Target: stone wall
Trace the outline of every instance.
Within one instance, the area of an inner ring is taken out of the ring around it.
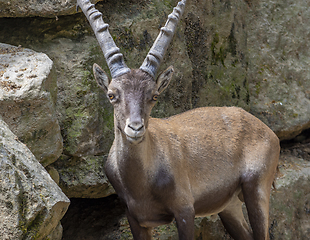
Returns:
[[[83,198],[99,198],[109,196],[113,191],[105,176],[102,168],[113,140],[113,110],[103,93],[96,85],[92,72],[92,66],[95,62],[108,70],[101,51],[85,17],[82,13],[75,13],[75,1],[29,1],[26,5],[10,0],[0,2],[0,42],[16,46],[0,45],[0,113],[11,129],[22,142],[26,144],[40,162],[46,168],[68,197]],[[236,0],[212,1],[208,0],[187,1],[186,9],[171,45],[165,57],[161,70],[173,64],[175,73],[169,88],[162,94],[152,113],[153,117],[167,117],[194,108],[204,106],[239,106],[250,112],[263,121],[283,140],[293,139],[310,127],[309,56],[309,2],[302,0],[248,1]],[[127,65],[132,68],[138,68],[141,64],[157,35],[177,1],[141,0],[119,1],[105,0],[96,4],[96,8],[103,13],[103,18],[110,26],[111,34],[124,56]],[[43,62],[44,71],[45,77],[41,77],[37,67]]]

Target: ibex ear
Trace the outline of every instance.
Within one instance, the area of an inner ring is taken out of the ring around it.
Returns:
[[[93,72],[98,85],[106,92],[107,92],[109,84],[109,79],[107,75],[98,64],[95,63],[93,66]]]
[[[172,79],[173,73],[174,71],[173,66],[171,66],[166,69],[166,70],[161,73],[157,79],[156,83],[157,83],[158,90],[159,94],[164,91],[169,84],[171,79]]]

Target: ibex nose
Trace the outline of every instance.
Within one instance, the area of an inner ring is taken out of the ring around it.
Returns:
[[[129,137],[130,142],[131,141],[135,141],[139,140],[144,136],[145,130],[144,119],[137,119],[133,121],[128,118],[126,121],[126,125],[124,131],[128,138]]]
[[[128,124],[128,127],[135,131],[139,131],[144,127],[144,123],[141,121],[142,122],[134,121],[136,122],[132,122]]]

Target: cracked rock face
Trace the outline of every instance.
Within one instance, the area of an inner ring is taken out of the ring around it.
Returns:
[[[47,55],[30,50],[5,44],[0,44],[0,114],[9,127],[18,137],[22,142],[24,142],[44,167],[57,160],[61,153],[63,144],[59,126],[55,111],[56,91],[56,78],[53,72],[53,62],[49,59]]]
[[[52,179],[41,164],[37,161],[35,157],[25,145],[19,141],[17,137],[10,131],[7,124],[0,120],[0,213],[0,239],[43,239],[47,236],[61,236],[59,222],[67,210],[70,201]]]

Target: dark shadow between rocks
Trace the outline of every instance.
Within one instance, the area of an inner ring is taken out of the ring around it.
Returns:
[[[310,161],[310,129],[305,129],[307,130],[302,131],[299,135],[294,138],[290,140],[281,141],[281,151],[284,152],[291,152],[292,155],[296,157],[301,158],[305,160]]]
[[[120,220],[125,214],[125,210],[124,206],[120,201],[117,195],[112,195],[106,198],[92,199],[82,199],[76,198],[70,199],[71,203],[67,212],[63,219],[61,221],[63,228],[63,240],[107,240],[118,239],[120,238],[118,229]]]

